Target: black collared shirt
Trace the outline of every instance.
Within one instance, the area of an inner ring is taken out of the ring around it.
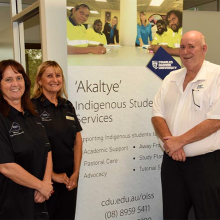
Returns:
[[[31,99],[38,112],[41,118],[46,130],[49,140],[51,144],[53,163],[53,169],[55,173],[65,173],[69,176],[73,174],[74,158],[74,153],[73,149],[76,136],[77,132],[81,131],[82,129],[76,115],[75,110],[71,102],[62,98],[58,98],[58,105],[56,106],[47,99],[42,96],[36,99]]]
[[[17,163],[27,171],[39,179],[43,180],[47,160],[48,152],[50,148],[49,142],[43,125],[39,116],[34,116],[27,111],[23,114],[11,106],[9,114],[6,118],[0,113],[0,164],[9,163]],[[46,203],[38,204],[34,202],[34,190],[20,185],[0,173],[0,219],[36,219],[36,210],[39,209],[41,213],[46,213]]]

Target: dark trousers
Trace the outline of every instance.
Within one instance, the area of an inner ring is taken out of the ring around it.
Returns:
[[[188,219],[189,209],[193,206],[195,214],[196,219],[205,219],[209,220],[216,219],[220,219],[220,150],[214,152],[199,156],[191,157],[187,157],[185,162],[174,161],[165,153],[163,157],[162,167],[161,172],[162,188],[163,204],[163,214],[165,220],[172,219],[179,220]]]
[[[77,195],[77,188],[74,189],[70,191],[69,192],[64,184],[57,183],[53,183],[54,191],[54,192],[50,198],[47,202],[47,206],[49,215],[49,219],[69,219],[74,220],[75,218],[76,201]]]

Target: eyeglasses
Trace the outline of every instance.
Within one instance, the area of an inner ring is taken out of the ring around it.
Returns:
[[[192,96],[194,105],[195,105],[200,108],[200,106],[195,103],[194,95],[194,91],[198,91],[200,90],[196,90],[192,89]]]

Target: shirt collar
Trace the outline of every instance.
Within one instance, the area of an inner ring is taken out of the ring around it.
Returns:
[[[176,82],[177,86],[180,86],[183,82],[187,71],[186,68],[182,68],[178,73],[174,75],[171,81]]]
[[[103,32],[99,32],[101,33],[95,31],[93,27],[93,30],[96,34],[103,35]]]
[[[195,78],[192,82],[195,82],[201,80],[206,80],[207,76],[206,74],[207,74],[206,62],[204,61],[198,73]]]
[[[202,81],[206,80],[207,77],[206,72],[207,72],[206,69],[206,61],[204,61],[198,73],[197,72],[197,76],[190,82]],[[181,82],[182,84],[184,80],[187,72],[187,69],[184,67],[182,70],[173,77],[172,81],[175,81],[178,86],[181,85]]]
[[[55,105],[49,101],[44,95],[42,95],[39,97],[41,104],[42,102],[42,105],[46,107],[46,106],[53,105]],[[62,106],[64,106],[66,101],[66,100],[60,97],[58,97],[58,102],[57,107]]]
[[[112,28],[111,24],[109,22],[109,26]],[[113,28],[114,30],[116,28],[116,24]]]
[[[13,120],[18,114],[19,116],[19,114],[25,117],[26,115],[30,115],[30,112],[27,110],[25,110],[24,116],[23,113],[14,108],[15,107],[10,106],[9,115]]]
[[[79,26],[81,25],[77,25],[72,19],[70,15],[69,20],[74,26]]]

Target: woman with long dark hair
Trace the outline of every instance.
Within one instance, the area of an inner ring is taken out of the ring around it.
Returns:
[[[37,114],[30,99],[30,81],[21,64],[13,60],[4,60],[0,62],[0,219],[48,219],[48,215],[45,202],[52,194],[53,188],[51,180],[52,166],[52,162],[49,142],[43,125],[40,118]]]

